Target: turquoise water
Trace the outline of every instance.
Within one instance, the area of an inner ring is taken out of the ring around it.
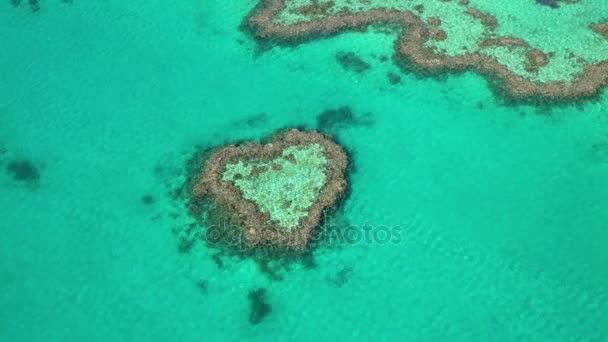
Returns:
[[[380,32],[351,33],[291,48],[276,48],[259,55],[253,42],[237,28],[256,1],[109,1],[88,2],[75,0],[70,4],[46,0],[34,15],[25,4],[15,9],[8,1],[0,3],[0,203],[2,210],[0,340],[327,340],[331,339],[490,340],[608,340],[608,95],[579,105],[556,107],[501,106],[480,76],[469,74],[432,81],[401,73],[390,61],[382,62],[376,57],[391,55],[394,36]],[[167,191],[183,180],[179,173],[198,145],[218,145],[229,141],[260,138],[280,128],[294,126],[315,128],[318,113],[348,105],[356,115],[370,114],[374,124],[344,126],[331,132],[354,155],[350,195],[341,214],[351,225],[398,226],[403,230],[400,243],[355,243],[315,251],[316,268],[310,270],[296,264],[280,281],[273,281],[250,260],[224,259],[220,270],[211,256],[217,252],[198,242],[189,253],[179,253],[174,229],[190,219]],[[263,287],[273,311],[258,324],[250,325],[248,291]],[[342,69],[334,57],[340,51],[353,51],[372,66],[362,74]],[[18,180],[8,169],[13,161],[29,160],[39,173],[37,180]],[[389,70],[402,75],[401,83],[392,86],[385,75]],[[149,205],[141,201],[148,193],[155,200]]]

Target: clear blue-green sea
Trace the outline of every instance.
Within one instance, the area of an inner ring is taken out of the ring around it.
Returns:
[[[26,1],[16,7],[6,0],[0,3],[0,336],[2,341],[479,341],[608,341],[608,94],[573,105],[506,105],[481,76],[471,73],[430,80],[402,73],[391,60],[395,34],[381,30],[344,34],[291,47],[277,47],[264,51],[238,27],[257,1],[59,1],[40,1],[40,11],[32,13]],[[348,106],[358,121],[333,125],[330,132],[351,154],[350,194],[339,209],[340,220],[353,226],[400,227],[398,242],[356,241],[314,250],[315,268],[296,263],[277,280],[262,272],[255,260],[232,257],[214,258],[217,251],[198,240],[188,252],[180,251],[176,231],[191,220],[179,199],[169,193],[184,180],[184,165],[200,146],[218,146],[234,141],[257,140],[286,127],[319,129],[318,114]],[[252,325],[250,292],[262,288],[271,311],[258,323]],[[335,60],[339,52],[353,52],[371,66],[361,73],[346,69]],[[399,84],[388,82],[388,71],[401,76]]]

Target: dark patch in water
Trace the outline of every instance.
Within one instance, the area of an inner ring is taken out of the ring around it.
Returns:
[[[484,103],[480,101],[476,104],[477,109],[482,110],[484,109]]]
[[[389,72],[387,73],[387,77],[388,79],[390,84],[395,85],[401,82],[401,77],[397,74],[393,72]]]
[[[38,0],[28,0],[28,3],[32,13],[38,12],[40,9],[40,4]],[[14,7],[18,7],[22,4],[22,0],[10,0],[10,2]],[[73,0],[62,0],[63,3],[67,3],[71,4]]]
[[[7,172],[12,175],[15,180],[23,182],[35,182],[39,180],[40,176],[39,172],[32,162],[26,160],[10,161],[6,168]]]
[[[270,314],[272,310],[271,306],[267,303],[266,294],[266,288],[259,288],[255,290],[251,290],[248,294],[248,298],[250,303],[249,323],[253,325],[259,324],[261,322]]]
[[[29,0],[29,4],[32,12],[36,12],[40,10],[39,3],[37,0]]]
[[[32,12],[38,12],[40,9],[38,0],[28,0],[29,5]],[[16,7],[20,6],[22,0],[12,0],[10,1],[13,6]]]
[[[154,199],[152,195],[147,194],[143,196],[141,200],[143,204],[148,205],[150,205],[154,203]]]
[[[601,142],[592,145],[592,151],[596,160],[597,161],[601,163],[608,163],[608,142]]]
[[[385,62],[389,60],[389,58],[385,55],[381,55],[371,54],[371,57],[376,59],[381,62]]]
[[[208,281],[204,279],[203,279],[196,281],[196,286],[198,287],[201,292],[201,293],[206,295],[208,292]]]
[[[337,129],[358,126],[371,127],[374,123],[371,113],[364,113],[361,117],[357,117],[349,106],[343,106],[337,109],[329,109],[322,112],[317,116],[317,126],[320,131],[325,132],[331,131]]]
[[[161,165],[157,165],[159,166],[154,167],[153,171],[156,177],[158,177],[161,181],[166,182],[176,177],[181,175],[182,170],[178,168],[169,166]]]
[[[181,197],[182,193],[182,189],[181,187],[173,189],[169,192],[169,196],[174,199],[177,199]]]
[[[362,73],[370,69],[371,65],[359,57],[353,52],[338,52],[335,56],[337,62],[346,70],[352,71],[356,73]]]
[[[259,113],[235,122],[232,126],[239,127],[257,127],[262,125],[267,122],[269,116],[265,113]]]
[[[223,261],[222,261],[220,253],[217,253],[212,255],[212,259],[216,265],[217,268],[219,269],[223,269],[224,265]]]
[[[549,106],[537,106],[535,109],[535,113],[538,115],[547,116],[551,116],[552,112],[551,107]]]
[[[178,236],[178,251],[181,253],[187,253],[193,248],[194,244],[197,241],[196,237],[185,234]]]
[[[302,256],[301,261],[301,262],[304,267],[309,270],[313,269],[317,267],[317,264],[312,253],[306,253]]]
[[[537,4],[546,6],[550,7],[554,9],[559,8],[559,5],[557,1],[555,0],[536,0],[536,2]]]
[[[329,277],[328,280],[337,287],[341,287],[347,283],[350,279],[350,275],[352,274],[353,268],[349,266],[343,266],[337,273]]]

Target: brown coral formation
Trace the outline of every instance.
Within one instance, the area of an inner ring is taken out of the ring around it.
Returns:
[[[427,24],[430,26],[436,27],[441,25],[442,22],[440,18],[436,17],[429,17],[427,20]]]
[[[452,57],[440,55],[423,45],[431,38],[431,34],[419,16],[410,11],[400,11],[388,9],[374,9],[361,13],[343,11],[319,19],[287,25],[278,24],[273,21],[274,16],[284,8],[284,0],[261,0],[245,20],[244,26],[259,39],[273,39],[274,42],[286,44],[312,39],[322,36],[333,35],[346,30],[363,30],[373,24],[394,24],[404,28],[395,45],[395,59],[399,65],[408,69],[412,67],[426,73],[439,73],[447,71],[459,72],[472,69],[482,74],[498,80],[501,87],[507,95],[519,100],[531,100],[543,98],[559,101],[565,101],[596,95],[608,82],[608,61],[585,66],[582,72],[571,82],[533,82],[513,73],[492,57],[475,52],[464,55]],[[490,29],[495,28],[497,23],[495,18],[470,7],[467,13],[479,19]],[[523,40],[510,37],[505,37],[485,43],[505,44],[509,46],[528,46]],[[417,6],[416,12],[420,13],[424,11],[424,6]],[[464,5],[466,1],[458,2]]]
[[[517,48],[528,48],[529,44],[525,41],[521,39],[510,36],[501,36],[503,37],[491,38],[487,38],[483,40],[479,43],[479,47],[484,48],[493,46],[498,47],[505,47],[511,50]]]
[[[608,24],[601,23],[598,23],[591,25],[591,29],[596,33],[600,35],[606,39],[607,41],[608,39]]]
[[[495,30],[498,24],[496,18],[493,16],[482,12],[477,9],[473,8],[466,9],[466,13],[480,20],[484,26],[485,26],[491,31]]]
[[[447,39],[447,35],[445,31],[440,29],[435,28],[431,28],[430,30],[429,28],[429,35],[432,40],[437,41],[443,41]]]
[[[266,144],[254,143],[239,145],[229,145],[217,150],[206,160],[203,169],[193,187],[192,195],[195,200],[207,196],[216,204],[223,207],[233,220],[238,225],[246,247],[252,247],[258,245],[278,245],[302,251],[307,245],[314,230],[319,224],[324,211],[334,206],[346,188],[345,171],[348,162],[346,154],[342,148],[325,136],[315,131],[302,131],[293,129],[277,136],[272,142]],[[268,214],[260,212],[254,203],[244,198],[239,188],[229,181],[222,181],[222,176],[225,170],[225,166],[240,161],[255,160],[269,161],[279,156],[288,146],[318,144],[323,148],[328,164],[326,170],[326,183],[319,192],[316,200],[308,210],[308,215],[301,218],[297,228],[289,231],[280,228],[276,223],[270,222]]]
[[[324,3],[319,3],[318,0],[314,0],[311,5],[306,5],[295,8],[294,12],[304,15],[322,15],[327,14],[328,10],[332,8],[335,5],[333,1],[331,1]]]
[[[549,63],[549,57],[539,49],[531,49],[525,54],[527,61],[525,68],[528,72],[535,72],[539,70],[537,69],[544,66]]]

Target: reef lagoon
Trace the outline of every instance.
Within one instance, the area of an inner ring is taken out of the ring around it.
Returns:
[[[235,340],[608,341],[608,92],[608,2],[600,1],[369,0],[365,1],[250,0],[238,1],[1,1],[0,5],[0,198],[2,237],[0,241],[0,341],[230,341]],[[297,249],[225,239],[247,233],[251,217],[282,225],[289,233],[304,221],[305,237]],[[233,148],[243,154],[223,160],[212,184],[215,197],[199,202],[196,189],[214,157]],[[315,140],[284,139],[288,132],[308,132]],[[261,211],[247,217],[244,207]],[[240,192],[243,197],[218,202]]]

